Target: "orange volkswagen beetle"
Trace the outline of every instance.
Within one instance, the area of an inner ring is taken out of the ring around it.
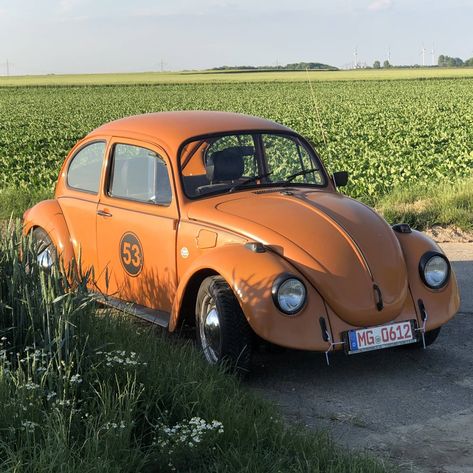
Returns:
[[[226,360],[242,369],[249,369],[254,336],[284,347],[325,352],[342,349],[349,354],[407,344],[425,347],[435,340],[441,328],[459,309],[459,296],[455,276],[445,255],[431,239],[403,224],[390,226],[368,206],[340,194],[336,188],[346,184],[347,173],[328,174],[316,152],[304,138],[285,126],[261,118],[224,112],[169,112],[133,116],[108,123],[91,132],[72,149],[60,172],[54,199],[41,202],[24,213],[25,233],[31,233],[38,244],[38,262],[47,269],[59,258],[66,266],[75,261],[84,270],[93,268],[93,289],[104,302],[174,331],[184,322],[195,325],[200,348],[210,364]]]

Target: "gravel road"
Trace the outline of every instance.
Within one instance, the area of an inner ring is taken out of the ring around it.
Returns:
[[[444,327],[436,343],[424,351],[398,348],[347,357],[342,353],[333,354],[329,368],[322,354],[286,350],[278,353],[261,353],[257,355],[253,374],[248,384],[265,397],[277,403],[288,421],[302,424],[312,428],[327,429],[338,442],[351,448],[365,449],[400,466],[401,471],[429,473],[473,473],[473,244],[459,244],[451,243],[441,245],[452,262],[460,285],[462,300],[460,313]]]

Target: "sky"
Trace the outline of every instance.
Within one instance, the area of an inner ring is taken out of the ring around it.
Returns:
[[[128,72],[167,70],[204,69],[224,65],[273,65],[304,61],[322,62],[339,67],[348,67],[353,64],[355,48],[359,62],[371,65],[377,59],[382,62],[390,56],[392,65],[422,64],[422,48],[426,50],[425,63],[431,65],[433,48],[435,63],[439,54],[468,58],[473,56],[473,0],[197,0],[0,0],[0,75],[6,75],[8,61],[10,75],[61,73]]]

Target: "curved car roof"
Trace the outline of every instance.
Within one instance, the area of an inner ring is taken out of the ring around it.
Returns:
[[[88,136],[101,135],[110,135],[131,137],[135,134],[137,138],[143,136],[152,137],[154,141],[159,142],[168,147],[170,152],[176,153],[180,145],[186,140],[196,136],[224,132],[231,132],[251,130],[261,130],[291,132],[289,128],[272,121],[248,115],[226,112],[204,111],[178,111],[174,112],[165,112],[153,113],[131,116],[107,123],[92,131]]]

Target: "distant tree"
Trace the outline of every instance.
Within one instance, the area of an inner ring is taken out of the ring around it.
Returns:
[[[211,70],[217,70],[221,71],[230,70],[243,70],[252,71],[265,70],[263,71],[272,70],[300,70],[302,71],[307,69],[310,70],[339,70],[335,67],[330,65],[316,62],[300,62],[298,63],[293,63],[285,65],[257,66],[221,66],[212,68]]]
[[[438,66],[441,67],[460,67],[464,66],[464,63],[462,59],[458,57],[452,57],[445,55],[440,55],[438,59]]]
[[[379,69],[381,68],[381,64],[379,60],[375,60],[373,64],[373,68],[375,69]]]
[[[383,68],[388,68],[392,67],[389,61],[387,60],[386,59],[383,63]]]
[[[470,58],[466,60],[465,59],[464,65],[467,67],[473,67],[473,57]]]
[[[317,70],[334,69],[333,66],[315,62],[300,62],[298,63],[290,63],[285,66],[280,67],[283,69],[292,70]]]
[[[453,67],[462,67],[464,64],[463,60],[460,58],[456,57],[455,59],[454,57],[452,63]]]

